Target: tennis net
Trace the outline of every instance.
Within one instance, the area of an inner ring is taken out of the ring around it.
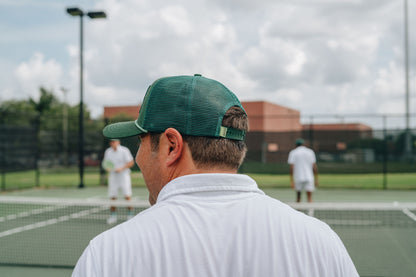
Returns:
[[[329,224],[335,232],[339,235],[346,247],[361,277],[362,276],[398,276],[396,277],[416,276],[416,231],[416,203],[331,203],[291,204],[292,207],[309,215],[317,218]]]
[[[114,226],[107,224],[110,205],[117,206],[118,223],[127,220],[127,206],[132,207],[134,215],[149,207],[146,201],[110,201],[16,197],[0,196],[0,265],[33,266],[56,267],[72,268],[90,240],[98,234]],[[414,262],[416,258],[416,203],[289,203],[293,208],[324,221],[335,230],[343,241],[355,264],[361,276],[416,276],[416,266]]]
[[[0,264],[5,265],[59,267],[72,268],[85,248],[93,237],[117,224],[127,220],[130,206],[133,215],[147,208],[149,204],[144,201],[118,201],[101,200],[36,198],[30,197],[0,197]],[[117,222],[113,224],[106,224],[110,214],[110,206],[117,207]]]

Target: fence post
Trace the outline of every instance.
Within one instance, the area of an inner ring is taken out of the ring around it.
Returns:
[[[107,182],[106,176],[106,172],[101,165],[102,162],[104,158],[104,153],[107,147],[107,140],[104,136],[103,138],[102,149],[100,157],[100,185],[104,186],[105,184],[106,186],[106,180]],[[104,121],[106,127],[109,123],[109,119],[108,118],[104,118]]]
[[[382,116],[383,124],[383,165],[383,189],[386,190],[387,188],[387,169],[388,155],[388,151],[387,147],[388,147],[387,139],[386,120],[386,115],[384,115]]]
[[[7,149],[5,145],[5,132],[6,134],[4,118],[5,118],[5,112],[3,111],[1,111],[0,125],[1,129],[3,129],[0,136],[0,150],[1,156],[0,154],[1,160],[0,159],[1,167],[1,176],[2,174],[1,181],[1,190],[4,191],[6,190],[6,182],[5,178],[6,172],[6,149]]]
[[[265,141],[263,141],[261,147],[261,160],[262,164],[268,163],[267,162],[267,151],[268,143]]]
[[[312,149],[316,151],[314,147],[314,143],[313,128],[313,116],[310,116],[309,131],[309,138],[311,149]]]
[[[36,175],[35,179],[35,183],[36,187],[39,187],[40,185],[40,175],[39,164],[41,148],[40,137],[40,113],[39,113],[35,115],[35,123],[36,141],[36,145],[35,164],[35,175]]]

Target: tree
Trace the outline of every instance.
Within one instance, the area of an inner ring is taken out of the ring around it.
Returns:
[[[53,91],[48,92],[45,88],[41,87],[40,88],[40,94],[41,94],[38,102],[37,102],[31,98],[29,100],[30,105],[32,105],[34,109],[40,113],[41,115],[46,112],[52,109],[53,105],[55,105],[59,103],[59,102],[53,94]]]
[[[405,144],[406,136],[406,132],[403,132],[399,134],[400,135],[396,138],[395,145],[395,150],[394,154],[399,157],[402,156],[405,150]],[[416,136],[412,135],[411,136],[411,145],[412,153],[414,152],[416,140]]]
[[[78,145],[79,105],[69,105],[60,101],[55,95],[54,90],[48,90],[40,86],[40,95],[38,99],[30,98],[26,100],[11,100],[0,102],[0,125],[21,126],[29,127],[34,126],[39,132],[40,146],[42,155],[56,155],[61,152],[65,148],[70,153],[77,154]],[[103,120],[94,120],[90,118],[90,113],[84,104],[84,118],[86,134],[84,144],[85,142],[86,153],[99,151],[102,147],[102,136]],[[64,121],[68,123],[66,131],[63,131]],[[68,141],[68,145],[64,148],[64,141]],[[63,112],[66,107],[67,115],[65,116]],[[63,139],[65,134],[68,140]]]
[[[359,139],[349,142],[347,148],[350,149],[372,149],[377,158],[380,159],[383,157],[385,149],[385,143],[383,140],[375,138],[362,138],[364,139]]]
[[[27,100],[10,100],[0,103],[0,124],[8,125],[25,126],[32,126],[33,120],[38,114],[31,104],[29,104]]]

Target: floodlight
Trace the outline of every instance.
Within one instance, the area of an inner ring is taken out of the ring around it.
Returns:
[[[67,8],[67,13],[73,16],[82,16],[84,15],[82,10],[76,7],[71,7],[73,8]]]
[[[106,18],[106,13],[102,11],[98,11],[94,12],[88,12],[87,14],[91,19],[100,18]]]

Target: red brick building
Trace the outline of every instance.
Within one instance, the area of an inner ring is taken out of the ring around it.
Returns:
[[[347,143],[353,140],[363,138],[371,138],[372,134],[372,129],[368,126],[358,123],[334,124],[312,124],[302,125],[300,121],[300,112],[283,106],[264,101],[256,101],[252,102],[241,102],[248,115],[249,121],[249,131],[246,137],[246,142],[249,150],[246,159],[265,162],[286,162],[289,151],[294,148],[294,142],[298,137],[303,137],[308,145],[310,145],[316,151],[320,151],[328,153],[340,153],[346,150]],[[139,106],[111,106],[109,107],[104,107],[104,117],[109,119],[117,115],[123,114],[129,116],[133,119],[138,118]]]
[[[121,114],[123,114],[129,116],[133,119],[136,119],[138,116],[140,107],[136,106],[110,106],[104,107],[104,118],[105,118],[109,119]]]

